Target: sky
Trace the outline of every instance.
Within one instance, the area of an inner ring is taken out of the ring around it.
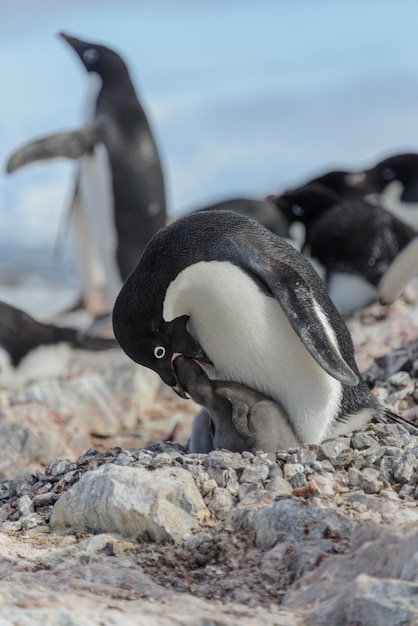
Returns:
[[[16,0],[3,4],[0,28],[0,63],[2,74],[2,94],[0,104],[0,260],[5,258],[11,248],[28,254],[33,248],[53,249],[72,190],[74,163],[63,160],[34,164],[9,176],[3,172],[8,155],[22,143],[45,134],[73,129],[83,122],[88,75],[70,47],[56,35],[61,31],[114,48],[126,60],[139,96],[149,118],[159,146],[167,183],[169,213],[174,216],[231,196],[261,197],[295,185],[335,167],[360,168],[393,153],[418,150],[418,3],[414,0],[164,0],[122,1],[90,0]]]

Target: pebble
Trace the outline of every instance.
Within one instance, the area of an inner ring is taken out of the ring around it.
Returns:
[[[318,445],[308,445],[275,454],[255,453],[232,453],[225,450],[216,450],[207,455],[187,454],[182,445],[159,443],[140,450],[115,447],[103,453],[93,449],[88,450],[75,461],[53,459],[45,473],[28,474],[22,480],[4,482],[0,489],[0,520],[4,520],[2,527],[11,530],[26,529],[47,523],[56,502],[88,471],[92,471],[104,464],[126,467],[139,467],[157,470],[164,467],[181,468],[190,474],[207,507],[217,521],[225,520],[232,509],[237,519],[245,519],[246,511],[277,501],[295,498],[299,501],[305,497],[312,503],[316,491],[319,496],[329,496],[335,507],[341,506],[350,492],[376,497],[384,501],[407,502],[418,498],[417,474],[418,470],[418,438],[416,432],[410,432],[402,425],[385,423],[369,426],[350,435],[345,435]],[[369,505],[360,513],[367,516]]]

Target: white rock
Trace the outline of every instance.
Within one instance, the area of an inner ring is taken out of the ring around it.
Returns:
[[[96,532],[114,532],[129,537],[158,542],[173,541],[178,542],[190,536],[192,529],[210,515],[190,473],[181,468],[171,467],[159,468],[154,471],[139,467],[124,467],[112,465],[103,465],[94,471],[85,473],[80,480],[58,500],[54,507],[50,522],[51,528],[60,529],[68,527]]]

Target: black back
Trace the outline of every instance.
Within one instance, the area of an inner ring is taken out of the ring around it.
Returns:
[[[399,219],[381,207],[372,205],[362,200],[343,201],[327,210],[314,221],[307,231],[305,246],[309,249],[310,256],[318,261],[326,268],[327,276],[334,272],[353,273],[363,277],[376,288],[381,278],[399,253],[415,236],[414,230]]]

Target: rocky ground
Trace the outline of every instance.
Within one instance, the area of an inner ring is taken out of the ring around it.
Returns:
[[[106,355],[76,355],[70,374],[65,379],[42,381],[0,396],[0,431],[3,448],[0,459],[0,625],[85,625],[114,624],[224,626],[239,624],[289,626],[322,625],[385,625],[418,624],[418,506],[418,430],[407,424],[371,424],[362,430],[321,444],[269,454],[235,454],[220,450],[207,455],[187,455],[187,438],[196,407],[165,392],[150,372],[135,367],[117,349]],[[418,305],[415,291],[386,310],[376,305],[346,320],[355,340],[359,365],[376,394],[386,406],[415,422],[417,417],[418,383]]]

